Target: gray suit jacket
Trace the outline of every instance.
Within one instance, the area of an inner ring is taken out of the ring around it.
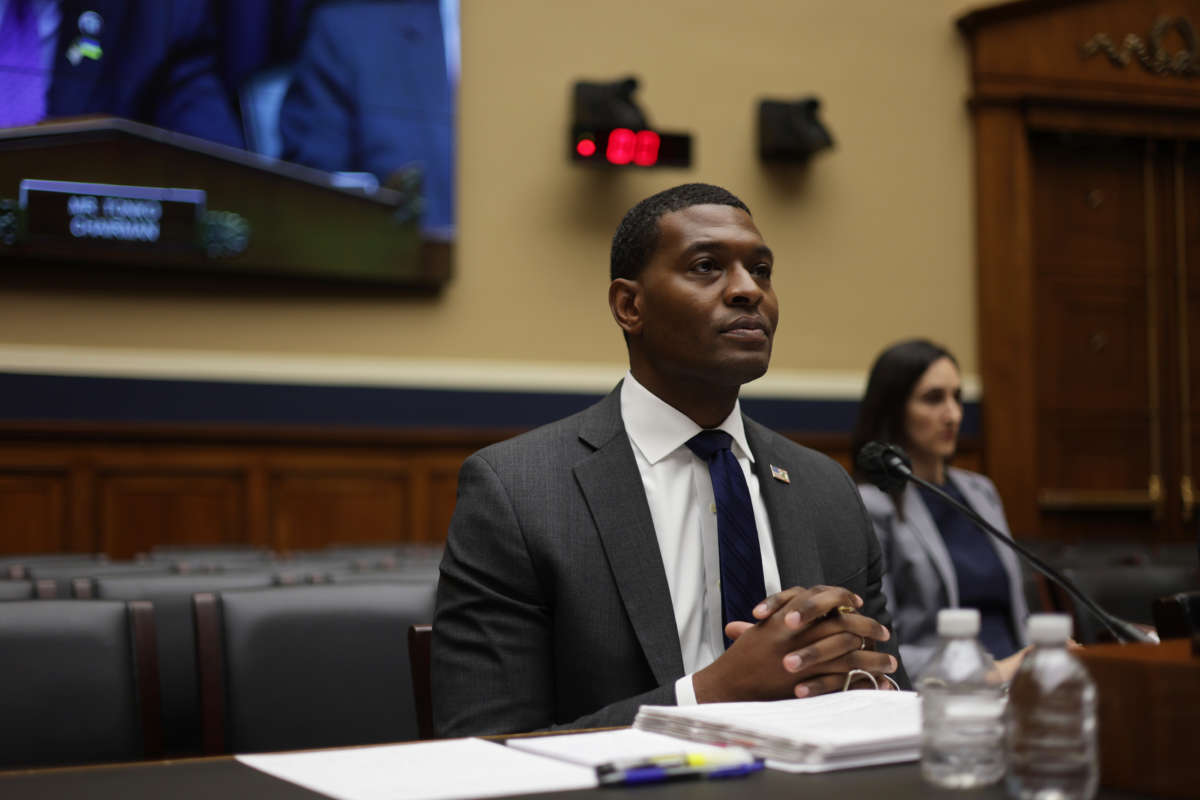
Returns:
[[[432,674],[435,728],[440,736],[478,735],[559,727],[579,728],[630,724],[640,704],[674,704],[674,682],[685,673],[664,567],[634,455],[621,419],[618,390],[578,414],[471,455],[460,471],[458,499],[440,572],[432,649]],[[772,526],[782,586],[842,585],[861,595],[866,603],[861,611],[887,625],[880,548],[851,479],[836,463],[747,419],[746,430]],[[771,478],[770,464],[789,471],[790,485]],[[909,685],[902,666],[895,677],[903,687]],[[894,638],[880,648],[896,654]]]
[[[958,587],[955,569],[945,543],[915,485],[909,482],[903,495],[904,519],[900,518],[890,497],[874,486],[863,485],[859,488],[876,530],[887,567],[883,583],[888,605],[894,616],[893,632],[898,639],[905,665],[914,680],[918,679],[938,643],[936,620],[938,609],[959,606]],[[969,506],[990,523],[1011,538],[999,496],[993,483],[981,474],[949,467],[948,477],[962,493]],[[1019,560],[1013,551],[992,541],[1008,578],[1010,591],[1011,624],[1019,645],[1025,644],[1025,622],[1028,612]]]

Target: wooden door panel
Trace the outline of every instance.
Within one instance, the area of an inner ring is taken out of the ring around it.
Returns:
[[[67,477],[65,473],[7,473],[0,473],[0,553],[20,554],[68,551],[66,521],[69,516],[66,509]]]
[[[98,477],[99,517],[102,548],[115,558],[129,558],[157,544],[182,545],[216,545],[245,541],[244,482],[240,475],[199,472],[168,474],[147,471],[142,473],[122,473],[102,472]]]
[[[1035,134],[1030,138],[1035,172],[1033,208],[1036,347],[1033,352],[1037,425],[1037,498],[1041,535],[1062,536],[1075,529],[1094,529],[1094,517],[1116,515],[1109,527],[1136,535],[1149,529],[1161,509],[1163,460],[1160,435],[1163,381],[1159,338],[1157,296],[1163,254],[1159,252],[1161,191],[1156,182],[1154,148],[1143,139],[1092,136]]]
[[[406,469],[375,472],[348,471],[308,472],[279,472],[273,475],[270,484],[270,497],[272,544],[278,550],[315,549],[334,543],[399,543],[413,539],[412,522],[413,507],[412,477]]]
[[[1200,290],[1200,143],[1190,142],[1185,145],[1179,177],[1182,191],[1182,216],[1185,222],[1182,229],[1184,249],[1185,270],[1188,276],[1189,289],[1193,291]]]
[[[1181,504],[1184,514],[1184,523],[1190,527],[1195,524],[1197,512],[1195,506],[1200,488],[1200,400],[1200,145],[1190,142],[1184,145],[1176,173],[1177,213],[1182,222],[1177,232],[1180,284],[1180,314],[1182,318],[1180,340],[1181,396],[1180,400],[1182,425],[1181,438]]]
[[[1146,291],[1145,283],[1134,278],[1124,279],[1056,275],[1043,277],[1038,288],[1037,310],[1039,348],[1037,353],[1038,405],[1043,411],[1071,409],[1111,410],[1137,410],[1146,408],[1150,394],[1147,360],[1148,346]]]
[[[1146,226],[1145,143],[1139,140],[1059,134],[1034,134],[1030,142],[1035,174],[1033,227],[1035,260],[1038,273],[1073,271],[1099,277],[1124,274],[1143,275],[1145,271]]]
[[[1137,414],[1069,411],[1043,414],[1040,425],[1038,449],[1040,485],[1046,489],[1065,489],[1089,491],[1146,491],[1152,470],[1148,445],[1149,420],[1145,413]]]

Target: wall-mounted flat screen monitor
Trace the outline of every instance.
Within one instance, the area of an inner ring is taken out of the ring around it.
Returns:
[[[452,242],[454,230],[455,95],[459,71],[457,0],[0,0],[0,121],[0,248],[30,234],[28,197],[17,203],[22,181],[62,181],[115,186],[114,192],[205,191],[209,207],[199,229],[228,234],[230,220],[241,217],[242,250],[220,246],[198,258],[223,257],[232,268],[319,272],[322,267],[302,245],[254,250],[290,219],[296,225],[323,226],[332,237],[354,228],[344,220],[373,203],[387,211],[362,211],[392,220],[397,233],[425,242]],[[356,264],[336,263],[345,250],[333,246],[321,257],[332,276],[363,273]],[[339,209],[336,201],[306,199],[320,189],[358,202]],[[390,280],[386,267],[377,263],[366,270],[374,280]],[[385,236],[372,244],[376,257],[392,248]],[[87,125],[98,117],[115,119],[115,123]],[[412,243],[398,243],[397,253],[413,251]],[[321,206],[320,212],[297,208],[304,203]]]

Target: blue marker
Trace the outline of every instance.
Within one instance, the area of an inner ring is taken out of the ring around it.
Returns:
[[[704,776],[709,779],[713,779],[735,777],[741,777],[764,769],[764,762],[761,760],[756,760],[750,763],[721,768],[707,772]]]
[[[648,759],[638,763],[627,763],[620,766],[608,764],[597,767],[597,777],[600,785],[633,785],[660,782],[668,780],[704,777],[710,779],[740,777],[761,770],[764,763],[760,760],[736,763],[720,760],[715,763],[701,756],[691,756],[686,760],[692,763],[682,763],[677,759]]]

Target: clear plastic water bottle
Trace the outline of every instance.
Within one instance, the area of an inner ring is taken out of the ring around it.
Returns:
[[[940,644],[922,674],[917,687],[922,700],[921,770],[925,779],[938,786],[949,788],[971,788],[995,783],[1004,776],[1004,719],[1005,699],[1003,683],[995,669],[994,661],[977,640],[981,617],[976,609],[943,609],[938,613],[937,624]]]
[[[1099,773],[1096,715],[1096,689],[1088,670],[1066,647],[1072,629],[1071,617],[1061,614],[1034,614],[1028,620],[1028,636],[1034,647],[1025,657],[1012,681],[1009,696],[1009,715],[1007,735],[1008,774],[1007,785],[1010,796],[1024,800],[1087,800],[1097,793]]]

